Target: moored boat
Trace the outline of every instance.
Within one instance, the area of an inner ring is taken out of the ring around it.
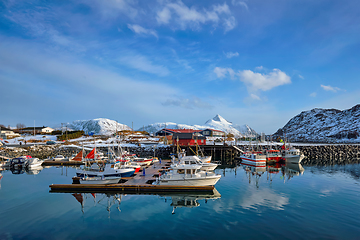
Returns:
[[[83,176],[94,177],[102,176],[109,177],[129,177],[133,175],[135,171],[133,168],[124,168],[118,167],[113,163],[109,164],[109,163],[104,166],[99,166],[97,163],[93,163],[90,167],[85,167],[76,171],[76,176],[79,177],[85,177]]]
[[[121,177],[109,177],[101,176],[91,177],[85,176],[79,179],[81,185],[82,184],[114,184],[118,183],[121,179]]]
[[[282,160],[282,155],[280,151],[281,150],[277,150],[269,149],[271,150],[267,150],[265,151],[266,155],[266,158],[267,162],[278,162]]]
[[[300,163],[304,157],[305,156],[301,154],[300,150],[293,147],[283,150],[283,158],[286,162],[291,163]]]
[[[195,156],[183,156],[179,161],[177,164],[193,165],[196,164],[201,166],[200,170],[207,171],[211,171],[215,170],[218,165],[219,164],[204,162],[203,163],[199,157],[194,155]],[[176,163],[176,161],[173,155],[173,161],[175,165]],[[172,164],[171,166],[173,166]]]
[[[192,186],[214,186],[218,182],[222,175],[215,174],[214,172],[208,172],[200,170],[202,165],[192,164],[173,164],[171,166],[172,170],[161,175],[153,184],[164,185]]]
[[[242,162],[246,163],[250,163],[257,166],[266,166],[266,155],[261,152],[245,152],[244,154],[240,155]]]
[[[40,158],[29,158],[25,165],[25,167],[29,168],[30,169],[35,168],[33,169],[40,167],[44,161],[39,159]]]

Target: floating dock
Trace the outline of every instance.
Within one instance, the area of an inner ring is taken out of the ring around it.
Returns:
[[[79,161],[65,160],[67,161],[61,160],[56,161],[52,160],[46,160],[41,164],[44,166],[77,166],[84,165],[84,162]]]
[[[127,178],[121,178],[126,182],[115,184],[77,184],[78,178],[76,177],[73,178],[73,184],[53,184],[49,186],[51,188],[50,192],[84,193],[105,193],[109,192],[130,193],[147,193],[149,194],[154,193],[183,192],[192,192],[190,193],[199,192],[203,193],[206,192],[212,193],[214,189],[214,186],[176,186],[152,185],[152,182],[154,182],[159,174],[159,172],[166,171],[170,164],[170,160],[163,160],[162,163],[158,162],[143,169],[142,172],[138,172],[135,176]]]

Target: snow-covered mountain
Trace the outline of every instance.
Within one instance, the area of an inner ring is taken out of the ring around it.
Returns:
[[[200,130],[209,128],[223,131],[227,133],[231,133],[235,136],[240,137],[253,137],[259,135],[247,125],[238,126],[240,125],[234,125],[219,115],[216,115],[215,117],[207,121],[206,121],[204,125],[193,125],[179,124],[171,122],[161,123],[157,123],[151,124],[138,130],[144,130],[150,133],[154,133],[164,128],[175,129],[191,129]]]
[[[350,109],[344,110],[343,111],[335,109],[324,109],[316,108],[309,111],[304,111],[294,117],[282,128],[277,131],[274,135],[276,137],[284,137],[286,133],[286,138],[293,141],[322,142],[360,142],[360,103]]]
[[[126,125],[119,123],[116,121],[104,118],[97,118],[99,119],[87,120],[77,120],[67,124],[67,128],[74,130],[82,130],[86,133],[94,132],[94,134],[105,135],[109,135],[113,134],[117,131],[126,130],[131,130],[131,128]]]

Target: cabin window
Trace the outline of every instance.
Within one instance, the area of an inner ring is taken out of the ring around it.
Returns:
[[[195,174],[196,170],[197,169],[193,169],[193,174]]]
[[[191,174],[191,169],[186,169],[186,174]]]
[[[189,161],[185,161],[185,164],[189,164]]]
[[[180,174],[184,174],[185,173],[184,169],[179,169],[176,171]]]

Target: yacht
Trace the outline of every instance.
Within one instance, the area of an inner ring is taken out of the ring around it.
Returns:
[[[39,159],[40,158],[29,158],[25,165],[25,167],[29,168],[30,169],[40,167],[44,161]]]
[[[202,162],[200,158],[199,157],[194,155],[195,156],[184,156],[176,163],[176,161],[174,155],[172,156],[174,164],[178,164],[192,165],[196,164],[201,166],[200,170],[207,171],[211,171],[215,170],[215,169],[218,165],[219,164],[212,163]]]
[[[203,166],[196,164],[182,164],[172,164],[171,166],[172,170],[161,175],[159,177],[153,184],[164,185],[168,185],[191,186],[214,186],[222,176],[214,173],[215,172],[210,172],[202,171],[201,168]]]

